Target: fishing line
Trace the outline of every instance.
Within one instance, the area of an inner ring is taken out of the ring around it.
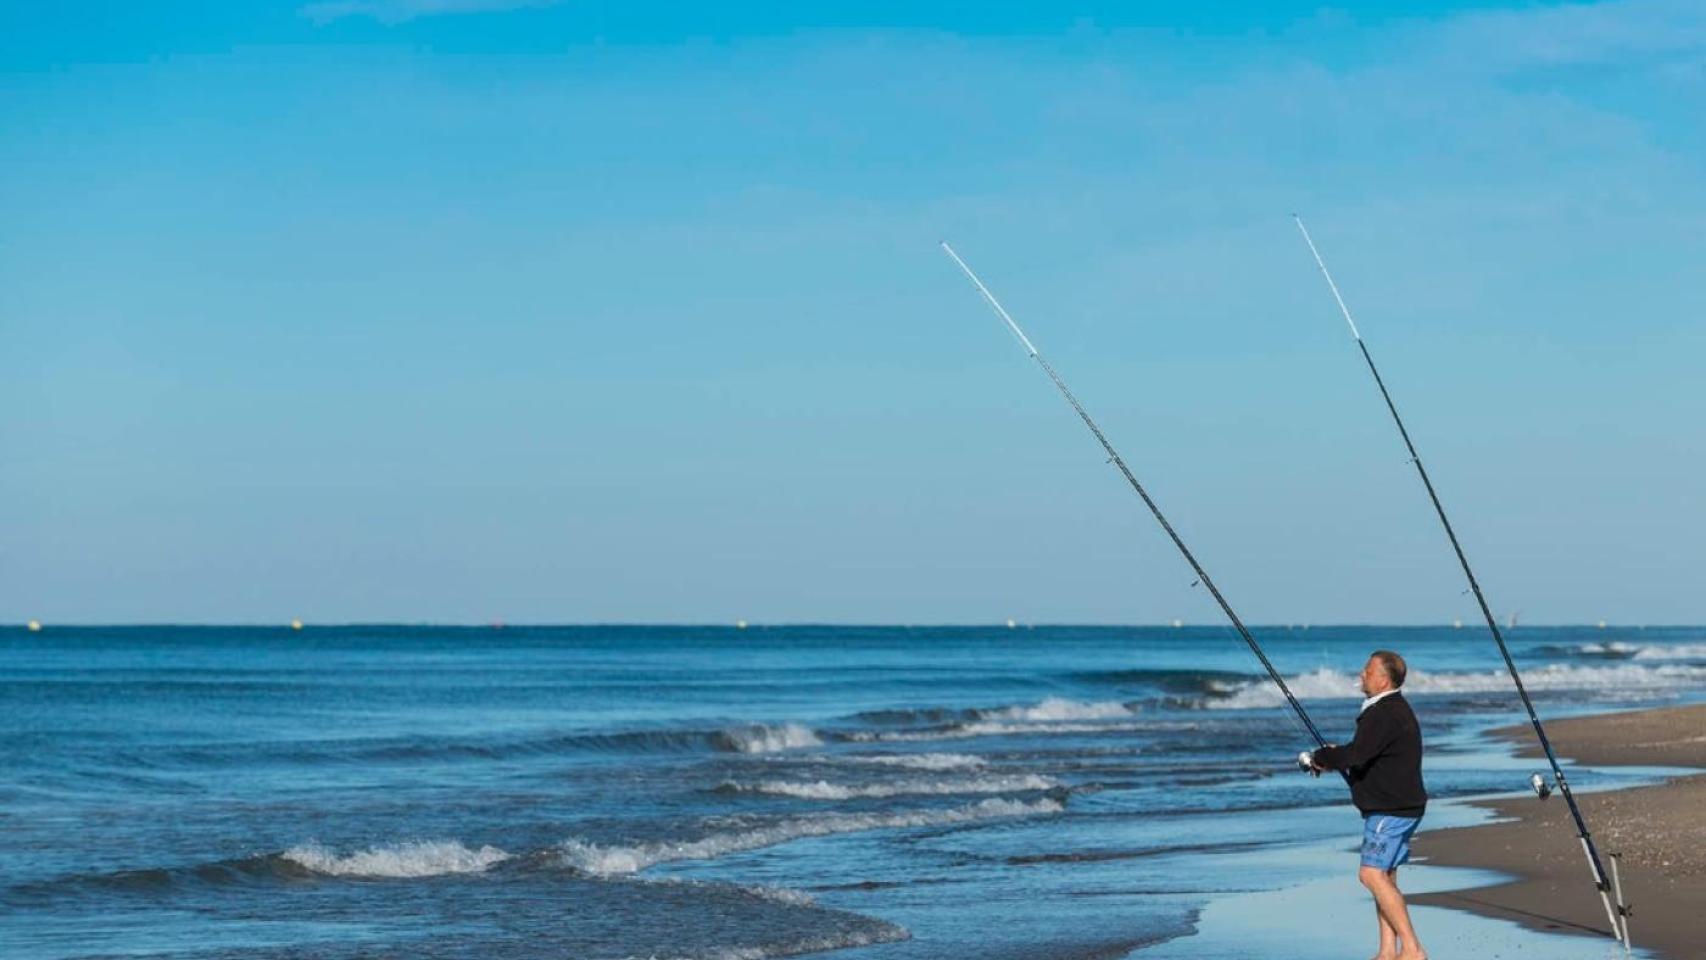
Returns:
[[[1266,654],[1144,487],[1061,377],[1041,354],[1031,340],[974,272],[947,242],[940,243],[944,251],[959,267],[1006,326],[1016,337],[1031,359],[1035,360],[1093,435],[1107,455],[1109,464],[1113,464],[1144,503],[1192,569],[1201,585],[1211,594],[1237,633],[1261,663],[1318,747],[1325,747],[1327,742]],[[1348,781],[1349,773],[1340,771]]]
[[[1406,427],[1341,294],[1301,218],[1294,213],[1294,220],[1355,339],[1358,347],[1389,411],[1440,521],[1517,690],[1551,769],[1558,792],[1564,797],[1575,823],[1584,852],[1594,875],[1594,880],[1612,926],[1612,934],[1629,949],[1628,923],[1629,907],[1623,900],[1617,878],[1608,878],[1581,812],[1494,616]],[[1614,910],[1611,898],[1616,886],[1617,903]],[[1538,787],[1536,791],[1544,800],[1545,794]]]

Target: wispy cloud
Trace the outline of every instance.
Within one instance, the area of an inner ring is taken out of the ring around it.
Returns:
[[[323,0],[302,6],[298,12],[318,25],[353,17],[366,18],[389,24],[401,23],[424,17],[504,11],[555,5],[559,0]]]

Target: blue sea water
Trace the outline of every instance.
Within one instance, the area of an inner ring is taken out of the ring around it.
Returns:
[[[1341,781],[1298,774],[1291,758],[1311,744],[1241,642],[1216,628],[589,627],[147,627],[0,630],[0,953],[10,960],[82,957],[309,958],[680,958],[742,960],[837,950],[847,960],[1184,956],[1205,906],[1228,897],[1303,885],[1345,865],[1281,854],[1358,830]],[[1355,674],[1371,648],[1395,647],[1412,663],[1408,692],[1431,744],[1426,780],[1435,799],[1520,789],[1531,766],[1477,736],[1522,716],[1487,632],[1472,629],[1275,627],[1256,632],[1328,737],[1348,738],[1358,704]],[[1544,716],[1698,699],[1706,692],[1706,629],[1515,628],[1510,638]],[[1630,774],[1582,770],[1572,781],[1588,789]]]

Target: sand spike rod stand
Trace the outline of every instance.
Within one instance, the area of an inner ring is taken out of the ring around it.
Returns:
[[[1060,376],[1040,353],[1029,338],[972,270],[944,240],[940,246],[972,283],[996,314],[1016,337],[1031,359],[1035,360],[1095,437],[1107,455],[1109,463],[1115,466],[1148,508],[1197,576],[1198,580],[1212,595],[1239,635],[1258,659],[1318,746],[1325,747],[1326,742],[1316,726],[1250,632],[1142,485]],[[1347,780],[1349,774],[1341,771]]]
[[[1391,396],[1339,290],[1300,217],[1294,214],[1294,220],[1351,331],[1405,445],[1505,663],[1551,769],[1558,792],[1564,797],[1577,828],[1578,836],[1611,925],[1611,934],[1620,941],[1627,952],[1630,948],[1628,929],[1629,907],[1623,900],[1620,885],[1607,875],[1585,821],[1488,603]],[[1537,791],[1544,800],[1545,794],[1537,786]]]

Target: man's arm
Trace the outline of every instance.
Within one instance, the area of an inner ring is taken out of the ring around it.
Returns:
[[[1391,722],[1382,711],[1359,722],[1352,742],[1343,746],[1328,745],[1313,752],[1314,765],[1323,770],[1350,770],[1365,766],[1386,751],[1397,737],[1396,725]]]

